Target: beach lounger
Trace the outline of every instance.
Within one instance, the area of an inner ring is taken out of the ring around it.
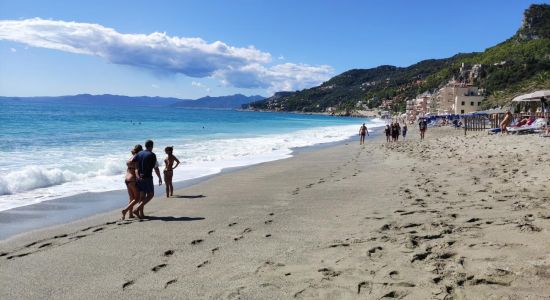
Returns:
[[[537,130],[541,130],[546,124],[545,120],[541,118],[537,118],[531,125],[526,125],[519,127],[507,127],[507,130],[511,133],[523,134],[524,133],[534,133],[536,129]]]

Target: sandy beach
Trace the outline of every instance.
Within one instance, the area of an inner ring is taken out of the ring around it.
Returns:
[[[447,127],[428,130],[426,141],[420,142],[416,130],[410,130],[408,141],[387,145],[383,136],[369,139],[364,147],[355,142],[297,154],[289,159],[267,163],[214,177],[196,185],[176,191],[174,198],[157,197],[146,208],[147,220],[116,221],[120,216],[118,211],[99,215],[76,222],[20,235],[0,242],[0,299],[158,299],[371,299],[394,298],[417,299],[550,299],[550,192],[547,179],[550,172],[548,140],[534,135],[512,136],[489,136],[482,132],[467,134]],[[163,195],[163,188],[156,187],[157,195]]]

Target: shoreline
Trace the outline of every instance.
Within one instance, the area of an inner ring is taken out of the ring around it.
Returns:
[[[126,189],[121,189],[94,193],[88,192],[71,196],[63,197],[1,211],[0,212],[0,241],[7,240],[37,230],[39,231],[51,227],[60,226],[99,215],[111,213],[126,205],[128,196]],[[354,140],[354,136],[349,138],[335,142],[322,143],[303,147],[290,148],[292,151],[289,157],[276,160],[242,166],[225,168],[217,173],[182,181],[174,182],[174,190],[180,190],[200,183],[215,177],[235,172],[266,163],[288,159],[293,157],[299,153],[314,151],[325,148],[348,143]],[[156,194],[153,200],[165,199],[164,185],[162,186],[155,185]]]
[[[0,242],[0,299],[27,299],[42,295],[58,299],[135,298],[238,299],[370,299],[393,298],[428,299],[544,299],[550,294],[550,197],[547,180],[550,156],[546,140],[535,135],[504,136],[473,132],[467,136],[451,128],[428,128],[425,141],[420,141],[414,126],[405,142],[385,143],[385,137],[379,134],[363,146],[350,143],[297,154],[291,158],[265,163],[213,178],[173,193],[178,197],[153,200],[146,208],[149,219],[115,222],[119,212],[111,212],[71,223],[25,234]]]

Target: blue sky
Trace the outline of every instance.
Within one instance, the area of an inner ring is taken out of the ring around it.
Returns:
[[[407,66],[424,59],[448,57],[459,52],[481,51],[512,36],[520,26],[523,12],[534,1],[474,1],[470,0],[454,1],[429,0],[423,1],[366,1],[259,1],[247,0],[219,1],[52,1],[0,0],[0,95],[10,96],[63,95],[83,93],[164,96],[183,98],[196,98],[207,95],[217,96],[236,93],[270,95],[275,91],[308,88],[351,68],[369,68],[384,64]]]

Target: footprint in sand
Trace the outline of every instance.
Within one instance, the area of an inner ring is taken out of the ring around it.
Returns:
[[[14,255],[6,257],[7,260],[12,260],[10,259],[16,258],[23,257],[28,255],[32,253],[21,253],[23,254]]]
[[[197,266],[197,268],[201,268],[210,263],[207,259],[206,261],[203,262]]]
[[[233,223],[228,224],[228,227],[231,227],[238,224],[237,222],[233,222]]]
[[[379,246],[375,246],[377,247],[374,247],[368,250],[368,256],[370,257],[374,255],[376,253],[382,250],[383,250],[383,248]]]
[[[97,228],[92,231],[94,232],[98,232],[103,230],[105,228],[99,227],[101,228]]]
[[[31,247],[39,243],[40,242],[33,242],[31,243],[26,245],[23,247],[27,248]]]
[[[219,247],[215,247],[217,248],[213,248],[211,251],[212,254],[216,252],[217,251],[219,251]]]
[[[171,280],[165,283],[164,289],[165,287],[165,290],[168,286],[177,282],[177,279],[172,279],[174,280]]]
[[[272,220],[267,220],[263,223],[267,225],[268,224],[272,223],[274,221]]]
[[[196,239],[198,240],[194,240],[190,243],[193,245],[197,245],[203,242],[203,240],[201,239]]]
[[[392,271],[388,274],[390,278],[395,279],[397,276],[398,278],[399,272],[395,270],[393,271]]]
[[[43,244],[38,247],[39,249],[47,247],[52,245],[52,243],[46,243],[44,244]]]
[[[215,232],[215,230],[212,230],[208,231],[208,234],[211,234]]]
[[[342,272],[340,271],[336,271],[330,268],[322,268],[317,271],[321,273],[325,276],[326,279],[330,279],[330,278],[339,276]]]
[[[135,281],[131,280],[126,282],[122,285],[122,289],[124,290],[134,284],[134,282]]]
[[[174,254],[174,250],[167,250],[162,254],[166,257],[169,257],[173,255]]]
[[[151,269],[151,271],[156,272],[157,272],[162,269],[166,267],[168,265],[166,264],[160,264],[156,266]]]

